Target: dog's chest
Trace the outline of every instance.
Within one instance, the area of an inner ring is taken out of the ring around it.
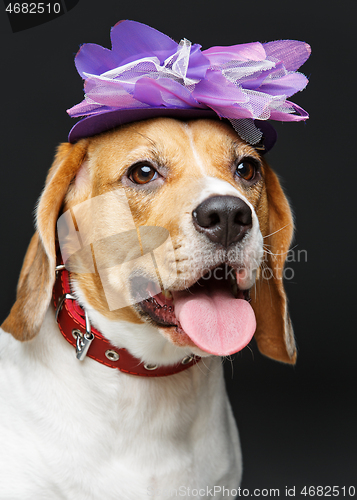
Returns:
[[[38,499],[44,490],[49,498],[83,499],[112,498],[136,499],[148,497],[159,499],[171,498],[168,492],[175,490],[187,493],[190,489],[221,485],[237,487],[240,477],[240,460],[237,434],[227,398],[219,359],[211,358],[183,373],[155,380],[125,375],[90,360],[81,363],[74,359],[73,348],[53,331],[40,334],[32,344],[16,344],[16,353],[9,345],[7,354],[18,361],[6,364],[12,373],[2,397],[11,398],[14,404],[5,416],[6,430],[1,431],[2,442],[8,447],[7,463],[1,464],[3,472],[17,463],[19,484],[28,487]],[[5,480],[3,491],[9,494],[13,486]],[[26,379],[27,390],[22,389]]]

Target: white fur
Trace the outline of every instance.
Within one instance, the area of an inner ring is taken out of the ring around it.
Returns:
[[[197,151],[192,132],[188,125],[184,124],[183,126],[186,133],[189,139],[192,154],[200,171],[202,175],[206,175],[205,163],[204,162],[200,157]]]
[[[38,336],[30,342],[20,343],[1,330],[0,339],[0,442],[1,500],[93,500],[135,500],[149,498],[167,500],[173,490],[184,492],[197,488],[205,489],[215,487],[236,488],[240,482],[241,462],[237,431],[226,394],[220,357],[207,357],[196,366],[179,374],[159,379],[149,379],[124,374],[100,364],[88,357],[82,362],[76,360],[74,350],[61,335],[55,322],[53,310],[51,306]],[[152,335],[146,335],[148,350]]]
[[[212,498],[212,488],[216,499],[235,499],[234,489],[240,485],[242,465],[238,434],[225,388],[221,358],[207,355],[198,349],[182,348],[173,345],[152,326],[110,321],[93,309],[86,301],[78,285],[73,283],[75,293],[80,303],[86,307],[92,323],[115,345],[127,348],[134,355],[148,363],[167,364],[177,362],[192,352],[205,356],[198,364],[176,375],[160,378],[147,378],[128,375],[87,358],[82,363],[76,359],[74,349],[62,336],[55,321],[53,307],[49,307],[40,332],[32,341],[22,343],[15,340],[10,334],[0,331],[0,500],[141,500],[145,499],[166,500],[177,497],[192,498],[191,490],[199,490],[199,499]],[[229,263],[242,265],[251,277],[259,265],[262,253],[262,239],[256,214],[247,199],[229,183],[206,175],[203,161],[194,147],[191,132],[187,131],[195,160],[203,176],[197,196],[182,222],[182,243],[177,264],[184,280],[199,279],[205,266],[212,267],[220,260],[214,251],[214,244],[193,228],[191,213],[206,197],[214,195],[232,195],[242,198],[252,208],[253,224],[249,233],[235,248],[235,257],[227,256]],[[253,278],[246,279],[247,288],[254,282]],[[80,187],[86,179],[82,176],[77,182]]]
[[[258,218],[253,206],[243,194],[229,183],[223,180],[208,176],[199,180],[199,187],[197,197],[191,201],[190,209],[186,210],[180,226],[183,236],[181,243],[180,256],[185,258],[183,270],[178,264],[182,279],[187,279],[189,285],[196,281],[206,270],[220,264],[222,260],[222,250],[217,253],[215,244],[208,240],[205,235],[199,234],[193,226],[191,218],[191,212],[206,199],[212,196],[234,196],[244,201],[251,208],[252,218],[252,227],[242,241],[232,246],[225,256],[227,262],[235,268],[240,267],[244,272],[237,277],[240,289],[250,289],[255,282],[256,272],[261,263],[263,255],[263,241]]]

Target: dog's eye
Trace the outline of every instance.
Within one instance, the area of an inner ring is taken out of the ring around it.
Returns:
[[[236,171],[237,175],[245,180],[250,181],[255,177],[256,171],[257,170],[256,166],[253,162],[245,160],[244,159],[237,167]]]
[[[158,175],[157,170],[156,172],[155,168],[148,164],[143,163],[136,165],[131,171],[129,177],[134,183],[139,184],[144,184],[156,179]]]

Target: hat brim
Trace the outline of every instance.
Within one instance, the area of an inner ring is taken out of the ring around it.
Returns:
[[[154,108],[133,108],[116,110],[89,116],[78,121],[72,128],[68,137],[68,141],[73,144],[86,137],[90,137],[106,131],[108,131],[125,124],[146,119],[160,117],[169,117],[187,120],[202,118],[219,119],[218,115],[212,110],[208,109],[188,108],[189,109],[177,108],[156,107]],[[272,125],[265,121],[255,120],[254,123],[263,133],[264,154],[272,148],[276,141],[277,137],[276,131]]]

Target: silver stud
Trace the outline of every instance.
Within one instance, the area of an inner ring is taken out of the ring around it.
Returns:
[[[150,371],[155,370],[159,367],[158,366],[157,364],[144,364],[144,367],[145,369]]]
[[[108,350],[105,352],[105,356],[111,361],[115,361],[114,362],[119,360],[120,356],[119,355],[116,351],[112,350]]]
[[[194,356],[195,355],[190,355],[186,356],[186,357],[182,359],[181,364],[185,365],[190,363],[193,360]]]

